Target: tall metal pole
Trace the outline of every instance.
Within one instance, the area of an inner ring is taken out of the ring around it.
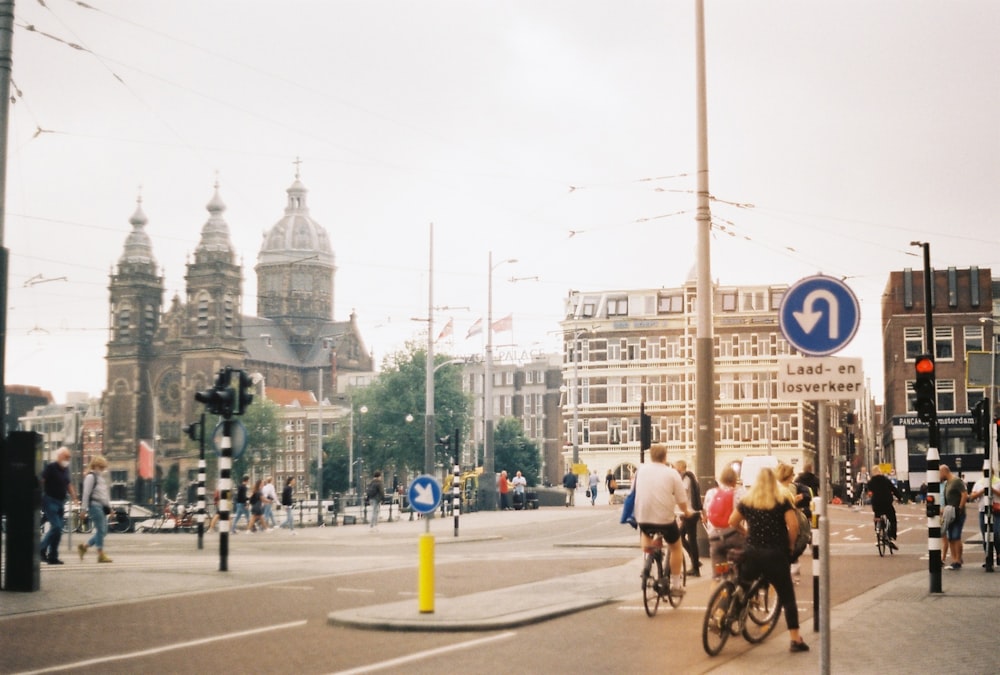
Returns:
[[[198,510],[197,519],[197,547],[199,550],[204,548],[204,534],[206,510],[206,469],[205,446],[205,414],[203,410],[198,423],[199,450],[197,497],[197,506]]]
[[[710,258],[711,215],[709,201],[706,78],[705,53],[704,0],[696,0],[696,69],[697,111],[697,258],[696,291],[697,323],[695,356],[696,378],[696,460],[697,474],[702,483],[707,485],[713,480],[715,472],[714,428],[713,315]]]
[[[942,566],[940,504],[932,503],[929,499],[926,508],[928,535],[928,561],[931,593],[942,593]],[[928,424],[927,475],[927,495],[936,498],[939,492],[940,479],[939,430],[936,401]],[[930,262],[930,250],[928,242],[911,242],[923,248],[925,329],[927,352],[935,362],[935,345],[933,327],[933,280]]]
[[[483,471],[481,479],[480,488],[483,492],[485,502],[482,506],[484,510],[496,510],[496,479],[494,461],[494,426],[492,401],[493,359],[492,289],[492,277],[493,271],[492,250],[488,257],[488,289],[487,338],[484,377],[484,448]]]
[[[318,370],[318,408],[317,451],[317,525],[321,527],[324,526],[322,503],[323,483],[323,448],[322,446],[323,436],[323,371],[321,367]]]
[[[6,176],[11,76],[12,68],[12,40],[14,16],[14,0],[0,0],[0,401],[6,401],[5,388],[5,364],[7,323],[9,252],[4,243],[6,203]],[[6,437],[6,411],[4,417],[0,435]]]
[[[433,324],[433,272],[434,268],[433,233],[433,222],[429,227],[428,310],[426,362],[425,367],[426,372],[425,399],[424,460],[424,474],[433,475],[434,469],[435,416],[434,401],[434,352],[433,345],[434,341]],[[432,517],[433,513],[427,515]]]

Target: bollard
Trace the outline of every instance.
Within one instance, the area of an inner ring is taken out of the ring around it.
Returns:
[[[418,607],[420,613],[434,613],[434,536],[427,531],[420,536],[418,545],[419,549],[418,584]]]

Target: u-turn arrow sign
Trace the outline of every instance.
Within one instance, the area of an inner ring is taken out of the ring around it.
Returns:
[[[856,297],[849,287],[841,281],[827,276],[806,277],[795,283],[784,296],[779,312],[781,330],[788,341],[802,353],[815,356],[825,356],[840,350],[852,340],[860,324],[860,308]]]

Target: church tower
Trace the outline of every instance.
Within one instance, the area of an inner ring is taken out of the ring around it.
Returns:
[[[258,287],[257,315],[276,321],[288,337],[290,345],[300,359],[305,359],[312,349],[324,326],[333,320],[334,306],[334,276],[336,269],[327,231],[310,217],[307,202],[307,191],[301,180],[297,169],[294,183],[287,189],[288,199],[284,215],[264,236],[256,268]]]
[[[127,237],[123,251],[110,278],[109,341],[107,345],[107,360],[108,368],[105,441],[105,449],[109,460],[134,463],[139,441],[154,437],[153,420],[150,397],[150,367],[155,357],[154,340],[159,327],[164,289],[164,278],[158,274],[150,238],[145,229],[148,222],[138,198],[136,210],[129,220],[132,230]]]

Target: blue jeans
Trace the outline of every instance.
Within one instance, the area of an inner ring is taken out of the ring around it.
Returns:
[[[376,528],[379,518],[379,514],[381,503],[378,499],[372,499],[370,503],[371,509],[371,515],[369,524],[370,528]]]
[[[245,503],[236,503],[235,516],[230,526],[230,531],[235,532],[238,524],[241,517],[244,517],[249,527],[249,512]]]
[[[87,544],[88,547],[96,547],[99,551],[103,551],[104,539],[108,530],[108,522],[102,505],[95,502],[90,502],[88,509],[88,515],[94,526],[94,532]]]
[[[286,527],[290,530],[294,530],[294,510],[292,506],[288,505],[282,507],[286,510],[286,517],[285,521],[281,527]]]
[[[57,559],[64,520],[63,510],[65,506],[63,502],[52,498],[47,495],[43,495],[42,506],[45,517],[51,526],[40,544],[41,558],[46,559]]]
[[[275,527],[276,523],[273,513],[273,506],[270,502],[264,505],[264,517],[265,521],[269,527]]]

